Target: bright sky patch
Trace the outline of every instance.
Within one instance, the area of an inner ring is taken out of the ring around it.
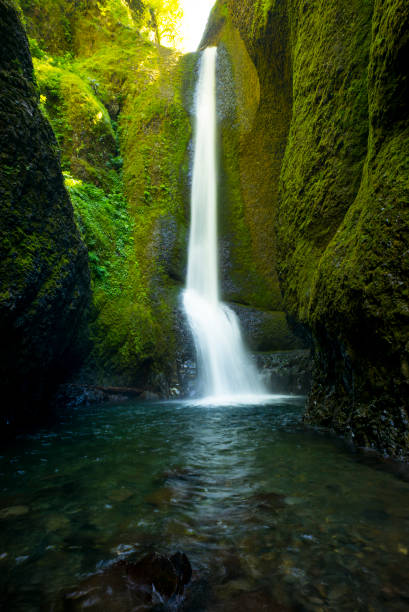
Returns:
[[[214,4],[214,0],[181,0],[181,4],[184,14],[181,27],[181,38],[182,40],[180,48],[185,53],[195,51],[200,43],[208,18],[210,11]]]

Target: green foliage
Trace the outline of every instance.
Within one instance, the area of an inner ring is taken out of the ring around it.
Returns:
[[[112,193],[106,193],[95,185],[79,181],[66,174],[66,182],[74,207],[76,221],[83,239],[87,245],[92,282],[94,307],[94,319],[91,324],[91,336],[93,343],[93,350],[90,358],[95,364],[96,372],[92,375],[97,377],[101,382],[115,380],[127,384],[138,376],[138,370],[146,360],[150,360],[160,350],[164,350],[160,326],[153,313],[148,292],[136,256],[134,232],[135,222],[131,218],[119,178]]]
[[[148,40],[171,46],[177,39],[181,13],[180,0],[103,0],[96,2],[89,0],[77,0],[68,2],[64,0],[19,0],[19,4],[23,12],[29,36],[36,41],[41,49],[55,56],[64,55],[67,51],[79,55],[91,55],[96,51],[95,44],[101,44],[104,39],[109,45],[116,36],[121,39],[127,30],[135,38],[141,36]]]
[[[29,41],[30,51],[33,58],[39,59],[41,60],[46,58],[46,54],[41,48],[38,43],[37,39],[29,37],[28,39]]]
[[[153,31],[157,43],[172,46],[178,39],[178,27],[182,16],[182,12],[179,0],[149,0],[146,3],[145,16],[147,27]]]
[[[98,185],[110,189],[115,177],[110,168],[110,158],[116,155],[116,139],[107,110],[95,94],[90,82],[73,72],[71,68],[72,57],[68,54],[57,58],[34,59],[36,77],[40,90],[40,100],[45,112],[51,123],[62,151],[62,164],[64,169],[71,172],[78,178],[94,182]]]
[[[66,173],[66,185],[69,191],[74,207],[76,221],[82,237],[88,248],[90,267],[93,282],[96,287],[103,289],[108,296],[118,295],[125,290],[127,281],[127,260],[132,256],[133,246],[133,224],[122,191],[119,179],[114,190],[107,194],[101,189],[92,184],[82,182],[74,179]]]

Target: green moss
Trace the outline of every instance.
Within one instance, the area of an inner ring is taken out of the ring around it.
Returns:
[[[150,285],[154,263],[149,261],[150,254],[144,255],[145,249],[149,249],[154,224],[149,217],[131,215],[124,194],[122,175],[122,157],[117,156],[117,148],[123,140],[124,127],[141,119],[132,110],[129,118],[124,112],[120,117],[120,134],[116,133],[118,123],[111,121],[106,105],[115,117],[126,96],[136,96],[145,83],[146,73],[139,79],[134,77],[142,61],[152,76],[158,72],[157,53],[153,46],[141,40],[135,29],[119,28],[120,37],[111,42],[111,37],[118,15],[104,13],[102,31],[94,55],[74,58],[68,55],[60,58],[46,57],[34,62],[44,111],[50,119],[62,150],[62,163],[68,174],[66,182],[75,208],[77,224],[88,247],[93,293],[94,317],[91,326],[92,352],[88,361],[94,370],[91,375],[101,381],[117,381],[127,384],[135,384],[147,364],[160,363],[164,353],[168,354],[172,343],[161,340],[168,330],[169,313],[162,303],[160,312],[154,312]],[[169,194],[167,186],[162,183],[162,187],[153,185],[146,198],[156,203],[161,202],[163,211],[175,194]],[[98,31],[97,15],[93,13],[81,20],[80,31],[94,37]],[[150,154],[149,145],[143,146],[143,131],[137,142],[148,159]],[[168,111],[161,105],[154,112],[159,115]],[[81,40],[83,46],[89,39],[85,36]],[[175,125],[173,120],[169,126],[171,132]]]
[[[300,18],[295,4],[292,10],[293,35],[296,41],[293,53],[294,112],[281,175],[281,200],[278,218],[278,234],[281,246],[279,271],[282,278],[287,308],[302,320],[306,320],[319,260],[357,194],[366,152],[368,132],[368,115],[366,74],[369,52],[372,3],[352,2],[341,12],[336,2],[304,11]]]
[[[0,328],[3,341],[0,353],[0,376],[4,397],[4,411],[1,416],[6,422],[39,420],[39,415],[45,411],[50,394],[70,367],[72,358],[82,340],[81,334],[83,317],[89,298],[89,278],[85,248],[75,227],[71,205],[63,184],[59,162],[56,153],[56,142],[50,126],[38,109],[38,93],[33,83],[32,66],[28,43],[13,4],[1,1],[0,6],[0,32],[2,43],[0,79],[1,102],[0,107],[1,131],[0,190],[2,206],[0,237],[1,284],[0,289]]]
[[[353,67],[342,78],[321,89],[319,98],[304,111],[294,121],[286,156],[282,185],[283,201],[280,232],[284,245],[297,245],[292,255],[283,256],[282,270],[287,303],[296,315],[314,329],[320,342],[324,342],[323,335],[339,339],[345,357],[337,357],[350,371],[350,385],[357,397],[368,399],[372,393],[401,394],[407,341],[406,312],[407,293],[404,279],[408,277],[407,260],[400,255],[407,240],[408,164],[408,140],[407,113],[403,109],[407,88],[399,77],[403,24],[408,16],[399,2],[390,2],[386,12],[377,7],[373,16],[371,5],[351,7],[357,16],[344,25],[353,43],[345,47]],[[312,144],[317,136],[317,127],[325,116],[326,132],[317,138],[315,149]],[[305,43],[298,53],[305,54],[309,48]],[[308,98],[304,87],[301,100]],[[367,68],[369,62],[369,81],[367,86]],[[302,73],[298,87],[305,81]],[[337,44],[337,61],[341,58]]]
[[[331,2],[279,0],[218,0],[206,42],[221,42],[232,58],[233,68],[246,81],[247,68],[233,58],[239,47],[232,33],[236,27],[257,72],[261,98],[248,137],[241,132],[237,113],[233,127],[224,127],[223,144],[227,177],[235,203],[234,220],[245,218],[247,228],[269,226],[277,235],[263,240],[269,263],[277,266],[286,311],[314,342],[316,363],[315,378],[307,419],[351,433],[359,444],[375,445],[394,455],[408,454],[407,405],[409,379],[408,268],[408,121],[409,88],[406,68],[409,55],[409,8],[403,0]],[[252,220],[245,217],[250,198],[242,187],[253,183],[262,186],[260,194],[272,213],[257,220],[257,197],[251,202]],[[248,251],[237,258],[246,263]],[[236,90],[237,97],[243,101],[245,94]],[[235,228],[239,243],[243,236]],[[263,169],[260,174],[252,159]]]
[[[183,237],[186,233],[185,200],[188,165],[187,149],[191,132],[189,118],[183,104],[182,94],[186,68],[175,55],[165,51],[157,60],[156,68],[142,92],[129,96],[120,120],[120,139],[124,160],[124,181],[127,198],[135,220],[134,229],[135,251],[140,267],[143,283],[147,290],[152,308],[152,320],[155,324],[151,328],[155,334],[156,352],[162,362],[166,362],[175,350],[172,311],[176,304],[174,293],[174,281],[169,276],[176,276],[181,280],[185,247]],[[176,235],[169,237],[162,233],[168,219],[175,227]],[[176,248],[176,262],[166,260]],[[179,246],[183,242],[183,251]]]
[[[135,383],[143,370],[145,363],[149,363],[157,357],[159,349],[163,348],[160,335],[161,329],[154,317],[147,287],[144,281],[136,255],[134,232],[134,223],[123,195],[121,181],[116,182],[116,190],[108,194],[94,185],[80,182],[67,175],[66,182],[74,205],[76,221],[82,236],[88,247],[88,252],[92,282],[94,309],[94,318],[91,324],[91,337],[93,344],[93,349],[88,361],[94,364],[94,374],[100,382],[118,381],[124,384]]]
[[[68,170],[78,177],[87,181],[92,181],[99,185],[110,189],[113,178],[110,172],[109,163],[110,158],[116,154],[116,140],[109,115],[105,107],[94,93],[91,84],[72,71],[69,61],[62,67],[55,64],[52,59],[35,59],[34,64],[36,77],[40,91],[40,100],[47,116],[50,120],[62,151],[62,164],[64,169]]]
[[[108,194],[101,189],[92,184],[83,183],[67,176],[66,183],[73,203],[77,225],[88,248],[88,252],[93,281],[95,285],[109,296],[119,295],[125,290],[128,282],[126,261],[130,258],[133,248],[133,224],[123,196],[121,182],[117,181],[116,190]]]

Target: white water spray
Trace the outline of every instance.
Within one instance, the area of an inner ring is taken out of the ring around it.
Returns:
[[[183,296],[185,309],[194,339],[197,355],[200,391],[215,403],[241,402],[250,403],[266,397],[267,391],[261,381],[258,373],[244,347],[237,318],[234,312],[219,300],[217,241],[217,179],[216,156],[216,61],[217,47],[206,48],[202,56],[196,95],[196,129],[194,145],[193,179],[191,197],[191,223],[188,254],[187,286]]]

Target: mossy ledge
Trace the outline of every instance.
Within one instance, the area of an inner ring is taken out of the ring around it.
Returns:
[[[258,112],[259,130],[252,133],[255,157],[265,170],[260,176],[247,164],[247,184],[256,178],[267,210],[259,230],[275,237],[264,242],[265,258],[269,256],[280,281],[284,308],[297,329],[309,338],[315,355],[315,374],[305,419],[308,423],[327,426],[352,439],[359,446],[371,446],[395,457],[409,457],[409,317],[408,302],[409,260],[408,256],[409,232],[409,74],[409,5],[403,0],[330,1],[324,4],[316,0],[219,0],[214,8],[203,44],[231,45],[230,58],[242,54],[243,44],[257,72],[260,99]],[[233,148],[235,136],[228,135],[228,147]],[[245,160],[247,152],[239,149],[238,158]],[[275,304],[277,292],[271,292],[271,304]],[[245,62],[239,78],[248,70]]]

